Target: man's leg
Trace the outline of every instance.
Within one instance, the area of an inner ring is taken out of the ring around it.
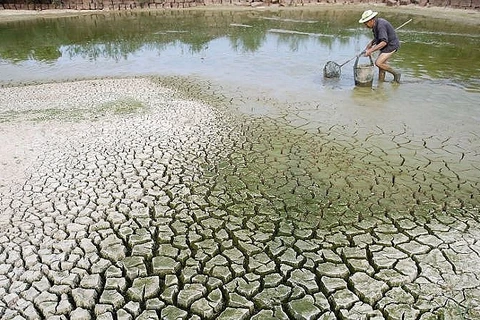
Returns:
[[[385,72],[387,72],[391,73],[394,77],[394,81],[399,82],[401,74],[392,68],[388,65],[388,59],[392,56],[395,51],[388,53],[380,53],[375,62],[375,64],[379,69],[379,81],[384,81],[385,77]]]
[[[385,80],[385,71],[379,68],[379,74],[378,78],[379,82],[384,82]]]

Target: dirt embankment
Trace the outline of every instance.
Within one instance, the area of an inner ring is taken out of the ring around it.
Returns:
[[[251,10],[294,10],[298,9],[305,10],[319,10],[335,8],[347,8],[351,10],[353,5],[357,7],[359,11],[369,8],[375,7],[375,10],[380,10],[384,12],[394,12],[418,15],[429,17],[434,17],[452,21],[458,21],[464,24],[480,25],[480,10],[465,9],[461,9],[449,7],[421,6],[417,5],[391,6],[384,4],[372,3],[374,4],[329,4],[303,5],[286,7],[275,5],[265,6],[267,5],[260,6],[218,5],[190,7],[188,10]],[[0,6],[0,22],[40,18],[52,18],[104,13],[118,10],[101,9],[93,10],[67,9],[50,9],[40,10],[18,9],[3,9]],[[166,8],[142,8],[138,7],[131,10],[141,11],[164,10]]]
[[[372,0],[290,0],[64,0],[60,1],[56,0],[37,0],[33,1],[17,0],[2,1],[0,9],[31,9],[35,10],[56,9],[102,10],[120,10],[140,8],[146,9],[171,8],[187,8],[201,6],[235,5],[240,6],[282,6],[286,7],[310,5],[335,4],[353,5],[360,4],[384,4],[390,6],[418,5],[422,7],[428,6],[441,7],[447,7],[465,9],[480,9],[480,0]]]

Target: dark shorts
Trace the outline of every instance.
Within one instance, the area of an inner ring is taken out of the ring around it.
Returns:
[[[398,48],[388,48],[380,50],[381,53],[389,53],[398,51]]]

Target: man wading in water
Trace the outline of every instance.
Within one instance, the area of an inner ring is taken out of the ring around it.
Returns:
[[[374,51],[381,50],[374,64],[379,68],[379,81],[385,81],[385,72],[391,73],[394,77],[395,82],[399,83],[400,81],[401,74],[388,65],[387,61],[398,49],[400,46],[399,40],[393,27],[387,20],[380,18],[376,18],[377,12],[370,10],[363,11],[363,13],[359,23],[363,23],[373,31],[374,38],[367,46],[365,52],[365,56],[370,56]]]

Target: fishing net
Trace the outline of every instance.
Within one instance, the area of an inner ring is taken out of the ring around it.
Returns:
[[[336,63],[332,61],[328,61],[324,67],[323,72],[324,70],[324,77],[329,78],[333,78],[340,77],[341,73],[341,66]]]

